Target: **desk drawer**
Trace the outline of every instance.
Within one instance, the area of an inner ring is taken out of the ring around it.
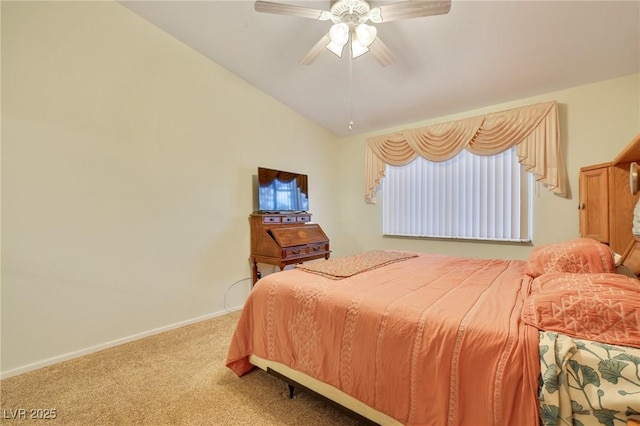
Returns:
[[[327,243],[314,243],[316,244],[311,244],[307,245],[307,253],[310,254],[320,253],[326,251],[325,247]]]
[[[286,258],[290,258],[294,257],[303,256],[307,254],[307,246],[295,246],[293,247],[288,247],[283,250],[285,259]]]
[[[270,216],[266,215],[262,217],[262,222],[265,223],[280,223],[281,221],[281,217],[279,216]]]

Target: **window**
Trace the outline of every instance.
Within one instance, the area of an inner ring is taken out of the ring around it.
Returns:
[[[518,160],[515,147],[493,156],[478,156],[464,150],[454,158],[444,162],[432,162],[419,157],[407,165],[397,167],[388,165],[382,185],[383,203],[383,234],[388,235],[510,241],[531,241],[531,198],[533,183],[533,175],[524,171]]]

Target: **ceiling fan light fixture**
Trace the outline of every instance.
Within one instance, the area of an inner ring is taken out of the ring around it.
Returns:
[[[365,54],[365,53],[369,52],[369,48],[360,44],[360,43],[356,41],[352,41],[351,46],[351,57],[354,59]]]
[[[331,42],[326,45],[327,49],[334,54],[340,58],[342,58],[342,54],[344,49],[344,45],[339,45],[335,43]]]
[[[375,40],[377,36],[377,31],[376,27],[365,24],[359,24],[356,28],[355,32],[356,32],[358,43],[364,47],[369,47]]]
[[[377,61],[383,66],[387,66],[393,62],[393,56],[388,48],[377,36],[377,29],[372,25],[366,25],[367,21],[373,24],[437,15],[441,15],[449,13],[451,6],[451,0],[424,0],[384,1],[382,6],[371,7],[372,0],[331,0],[329,10],[325,10],[302,6],[280,3],[270,0],[256,0],[254,9],[258,12],[295,16],[323,21],[331,21],[333,25],[328,34],[323,35],[320,39],[298,63],[308,66],[326,48],[337,56],[341,58],[346,45],[351,38],[351,51],[352,57],[360,56],[369,51],[369,46]]]
[[[344,23],[339,23],[332,26],[329,32],[329,37],[331,41],[326,45],[327,49],[339,57],[342,57],[342,53],[345,46],[349,39],[349,34],[350,30],[348,25]]]

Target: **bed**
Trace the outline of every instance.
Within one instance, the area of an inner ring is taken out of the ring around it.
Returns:
[[[592,240],[580,239],[534,249],[529,260],[479,259],[396,251],[376,251],[304,265],[264,277],[255,286],[245,304],[229,348],[227,366],[241,377],[258,366],[326,397],[378,424],[429,425],[511,425],[612,424],[640,417],[640,334],[639,330],[640,286],[637,280],[615,273],[612,254],[608,247]],[[592,315],[594,303],[614,305],[618,316],[599,310],[598,318]],[[557,309],[568,300],[572,302],[567,309]]]

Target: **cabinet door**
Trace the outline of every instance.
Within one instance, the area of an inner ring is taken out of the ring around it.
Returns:
[[[626,253],[634,242],[633,228],[634,210],[638,199],[638,195],[632,195],[629,182],[629,163],[624,163],[609,167],[609,178],[609,244],[612,250],[620,254]]]
[[[609,219],[608,196],[608,167],[580,171],[580,232],[581,236],[594,239],[604,243],[609,243]]]

